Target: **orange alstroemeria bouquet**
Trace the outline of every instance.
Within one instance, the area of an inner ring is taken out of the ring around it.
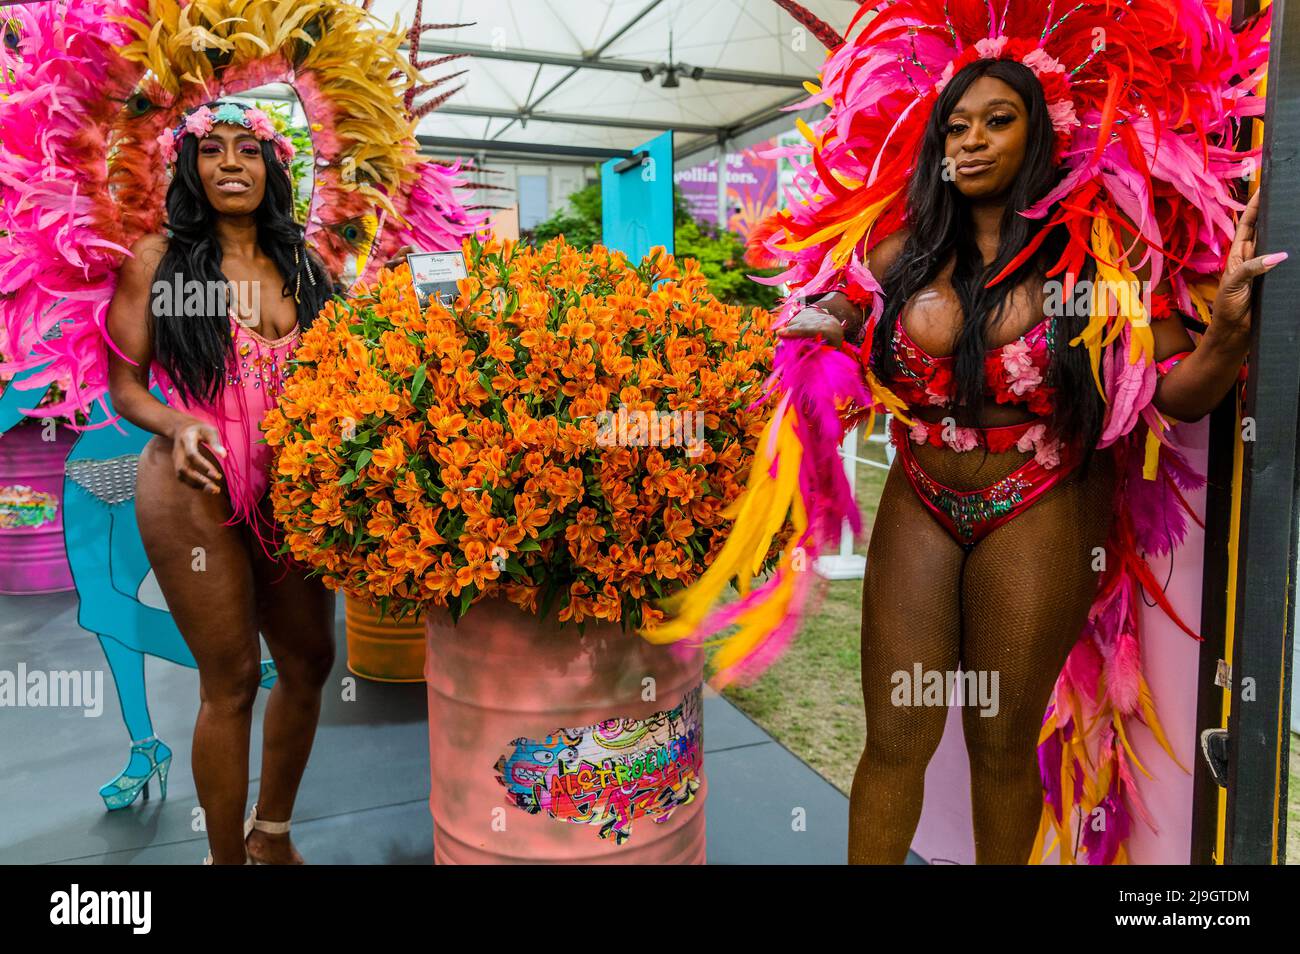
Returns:
[[[401,618],[432,602],[459,618],[481,598],[504,597],[527,611],[581,624],[588,619],[618,621],[628,631],[664,618],[654,602],[697,579],[723,545],[731,524],[722,511],[742,493],[764,419],[761,407],[749,411],[772,367],[771,314],[722,304],[713,298],[694,259],[679,263],[658,248],[635,269],[617,251],[574,249],[559,238],[539,248],[498,240],[463,244],[468,273],[448,307],[434,301],[421,314],[406,264],[328,304],[301,341],[280,405],[265,418],[266,439],[277,451],[272,493],[276,518],[286,530],[284,550],[320,573],[326,584]]]

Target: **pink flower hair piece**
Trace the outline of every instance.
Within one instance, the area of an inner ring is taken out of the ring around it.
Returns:
[[[196,110],[184,119],[184,131],[199,138],[207,136],[211,131],[214,124],[214,115],[208,107],[204,106]]]
[[[273,139],[276,135],[276,131],[270,119],[264,111],[256,108],[249,108],[244,111],[244,116],[249,128],[258,139],[263,140]]]

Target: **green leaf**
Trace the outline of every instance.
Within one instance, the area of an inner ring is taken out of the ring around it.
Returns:
[[[354,469],[348,469],[338,482],[340,486],[350,484],[358,478],[358,472]]]
[[[559,584],[557,580],[552,580],[548,586],[545,594],[539,608],[539,617],[543,619],[548,618],[551,607],[562,588]]]
[[[426,365],[422,364],[417,369],[414,374],[411,392],[411,399],[414,404],[426,380],[427,370]]]
[[[367,448],[359,455],[355,465],[356,470],[358,472],[370,462],[373,456],[373,450]]]
[[[536,539],[530,538],[525,538],[520,544],[518,548],[520,552],[540,551],[540,545]]]

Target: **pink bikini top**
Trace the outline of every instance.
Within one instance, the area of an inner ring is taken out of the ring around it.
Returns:
[[[986,396],[1001,404],[1020,404],[1039,417],[1049,417],[1054,408],[1055,389],[1044,383],[1050,366],[1056,328],[1055,316],[1045,319],[1016,340],[986,353],[985,364]],[[929,354],[906,333],[900,320],[897,325],[893,341],[899,371],[887,385],[909,405],[949,405],[954,398],[953,355],[938,357]]]
[[[229,315],[231,337],[234,341],[233,354],[227,364],[224,385],[216,409],[203,404],[189,405],[181,401],[164,369],[155,361],[152,366],[155,377],[166,394],[168,403],[189,413],[197,411],[207,415],[217,415],[224,420],[235,420],[245,417],[245,409],[253,411],[259,420],[266,410],[275,405],[289,372],[287,362],[295,348],[301,331],[297,325],[281,338],[270,340],[239,322],[233,310]]]

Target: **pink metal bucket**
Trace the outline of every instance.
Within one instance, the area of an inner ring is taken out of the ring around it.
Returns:
[[[688,660],[608,623],[589,621],[581,638],[573,625],[541,620],[502,600],[479,603],[455,626],[442,609],[431,608],[426,617],[426,659],[435,861],[439,863],[529,863],[702,864],[705,860],[705,802],[707,790],[702,761],[701,661],[696,653]]]
[[[23,421],[0,436],[0,593],[14,595],[60,592],[72,590],[74,585],[65,550],[63,530],[63,499],[64,463],[78,435],[64,426],[48,427],[37,420]],[[54,440],[43,440],[46,434],[53,434]]]

